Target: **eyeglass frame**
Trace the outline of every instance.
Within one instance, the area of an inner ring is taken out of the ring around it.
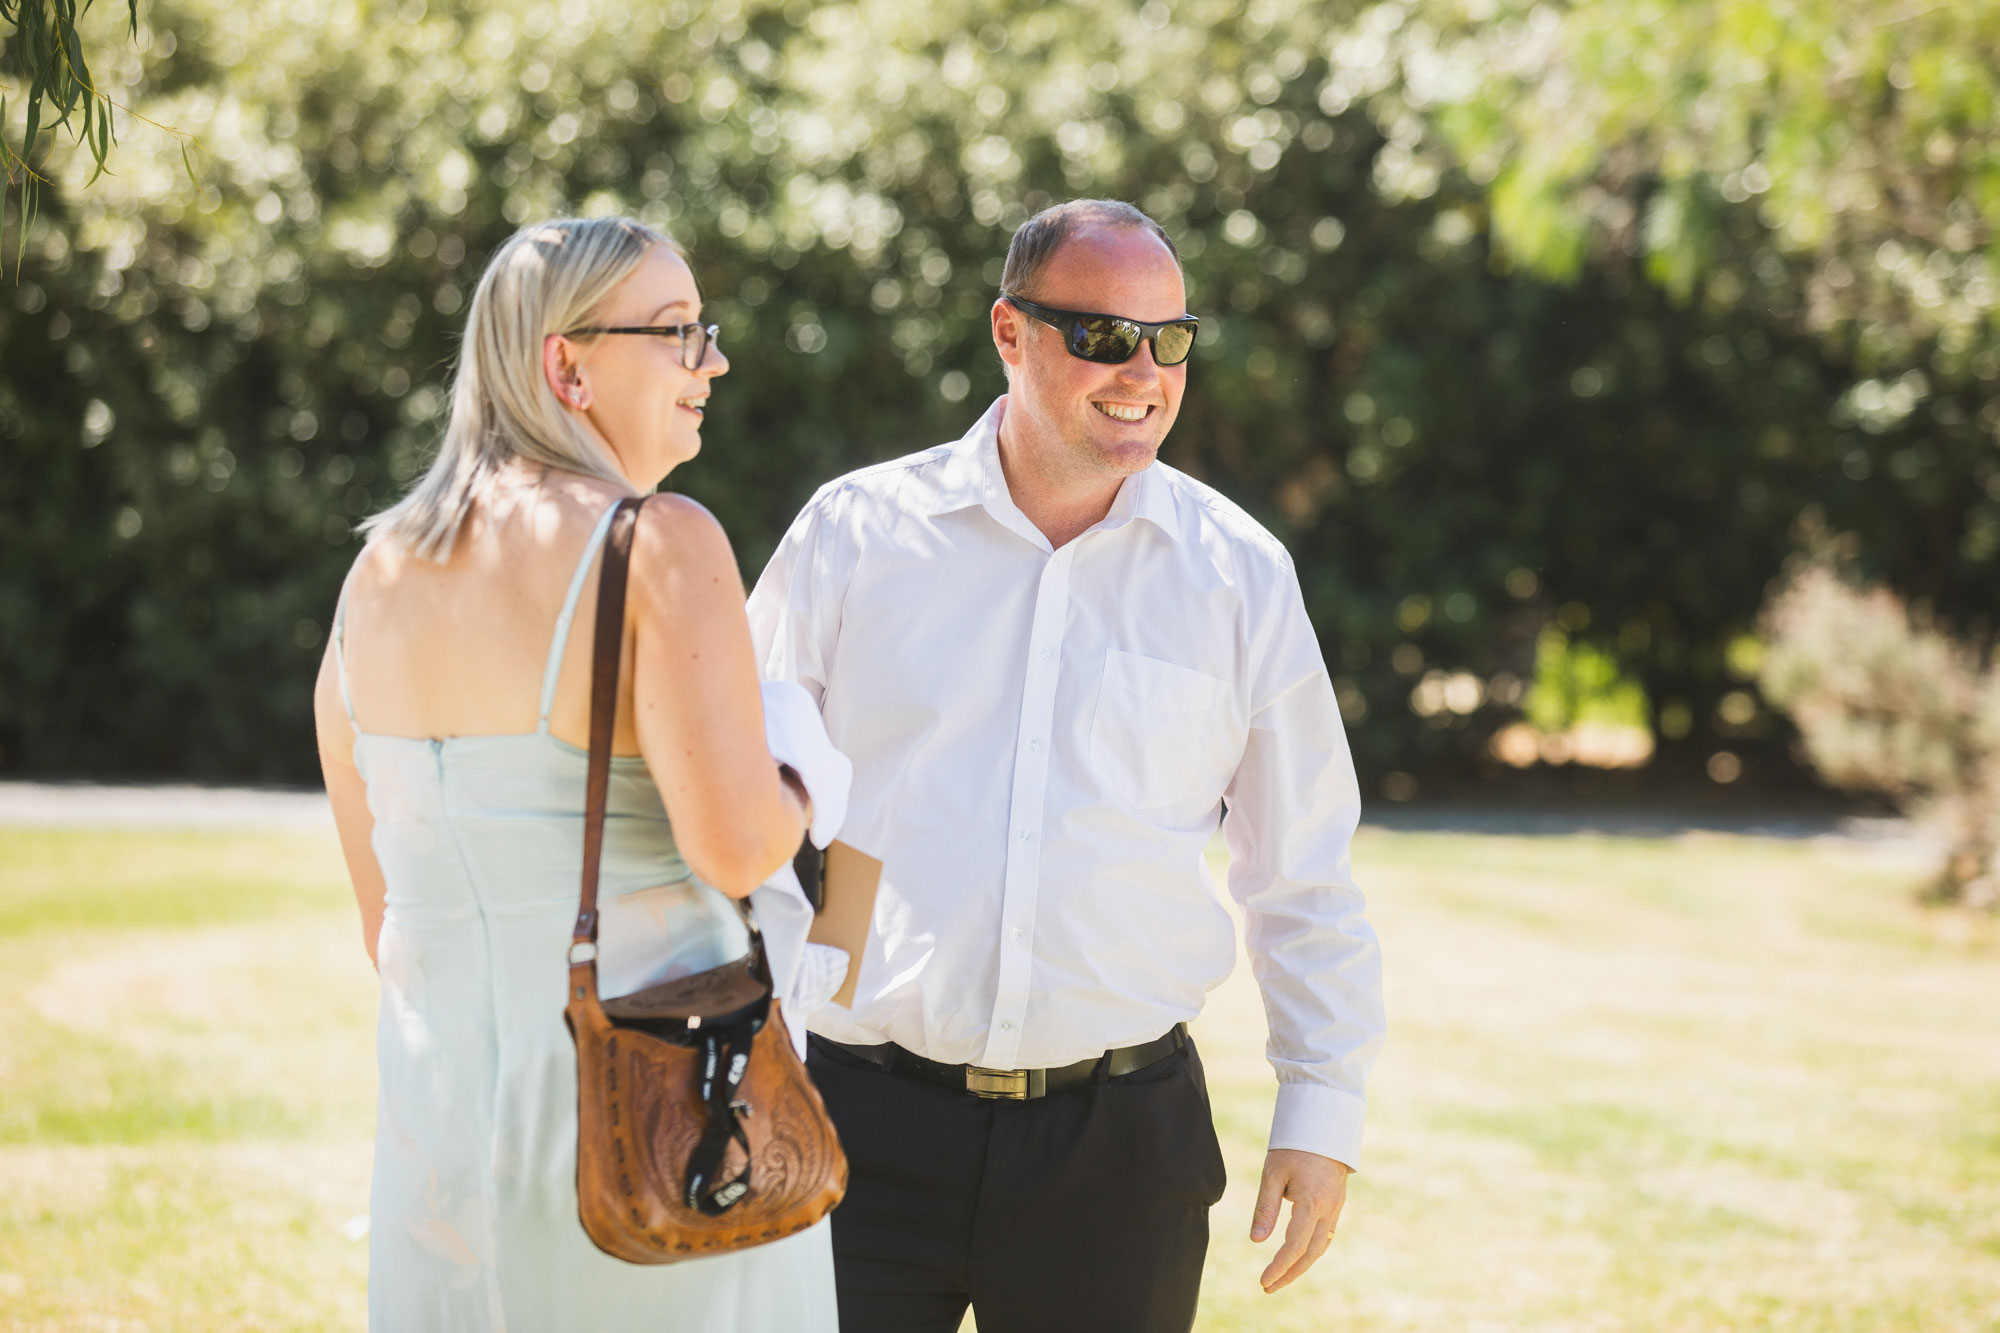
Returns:
[[[681,364],[685,370],[695,371],[705,362],[707,349],[719,339],[719,324],[688,323],[679,325],[612,326],[587,326],[571,330],[561,336],[570,337],[611,334],[679,337],[682,341]],[[694,352],[690,360],[690,346]]]
[[[1027,300],[1003,289],[1000,297],[1029,316],[1062,332],[1065,350],[1072,356],[1095,364],[1121,365],[1135,356],[1141,343],[1151,343],[1154,362],[1164,368],[1184,365],[1191,357],[1198,334],[1200,319],[1188,314],[1174,320],[1157,323],[1150,323],[1108,313],[1065,310]],[[1087,356],[1076,350],[1074,340],[1078,325],[1074,322],[1086,318],[1111,320],[1134,327],[1139,332],[1126,356],[1113,361]],[[1171,362],[1160,361],[1157,339],[1159,332],[1172,327],[1187,327],[1190,333],[1187,355]]]

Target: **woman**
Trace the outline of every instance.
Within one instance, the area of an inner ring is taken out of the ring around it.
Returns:
[[[364,942],[381,975],[379,1119],[371,1203],[370,1325],[380,1330],[834,1330],[836,1317],[827,1226],[736,1254],[662,1267],[632,1266],[600,1253],[580,1227],[575,1190],[576,1058],[563,1018],[566,951],[577,906],[597,556],[612,508],[696,454],[711,384],[727,370],[688,263],[672,241],[629,219],[551,222],[524,228],[497,252],[473,299],[446,432],[436,462],[403,501],[376,518],[344,591],[314,700],[325,777],[361,910]],[[747,936],[720,893],[743,898],[792,856],[809,814],[804,792],[769,757],[738,569],[723,530],[699,504],[668,494],[643,505],[634,537],[602,880],[603,991],[614,995],[608,954],[652,923],[672,958],[635,959],[628,971],[694,971],[742,954]]]

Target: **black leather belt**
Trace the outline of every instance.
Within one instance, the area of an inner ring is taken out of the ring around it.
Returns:
[[[857,1045],[827,1041],[833,1046],[884,1071],[935,1084],[984,1099],[1005,1100],[1032,1100],[1094,1082],[1100,1065],[1108,1062],[1104,1077],[1116,1077],[1143,1069],[1181,1050],[1188,1042],[1185,1024],[1176,1024],[1168,1033],[1150,1042],[1118,1049],[1065,1066],[1043,1069],[998,1069],[934,1062],[892,1043]]]

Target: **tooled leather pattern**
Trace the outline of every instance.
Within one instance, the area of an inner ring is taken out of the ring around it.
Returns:
[[[740,1202],[718,1217],[706,1218],[685,1204],[685,1174],[705,1116],[696,1085],[698,1052],[641,1033],[614,1029],[595,1006],[572,999],[571,1022],[579,1053],[578,1201],[585,1229],[604,1251],[636,1263],[664,1263],[742,1248],[787,1236],[820,1220],[844,1195],[848,1166],[817,1093],[794,1052],[774,1001],[770,1020],[757,1036],[739,1099],[751,1107],[743,1124],[752,1147],[752,1188]],[[741,1170],[741,1156],[733,1151],[723,1168],[728,1177]]]

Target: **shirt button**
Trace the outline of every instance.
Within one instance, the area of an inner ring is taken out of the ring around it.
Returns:
[[[1022,938],[1023,934],[1022,928],[1018,927],[1011,928],[1011,937],[1017,940]]]
[[[1039,651],[1039,656],[1041,660],[1046,661],[1052,660],[1054,651],[1048,648],[1044,648]]]
[[[1032,840],[1033,834],[1031,830],[1023,829],[1019,833],[1019,840],[1024,843]]]
[[[1000,1027],[1003,1032],[1011,1032],[1015,1026],[1011,1020],[1004,1020],[1000,1023]]]
[[[1040,740],[1029,740],[1029,748],[1031,752],[1039,752],[1041,745]]]

